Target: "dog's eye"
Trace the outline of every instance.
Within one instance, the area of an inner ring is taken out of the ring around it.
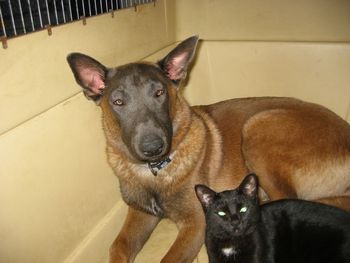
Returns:
[[[165,93],[164,89],[160,89],[156,91],[155,96],[158,97],[159,97]]]
[[[120,99],[115,99],[117,100],[113,101],[113,104],[119,106],[120,106],[124,105],[124,101]]]

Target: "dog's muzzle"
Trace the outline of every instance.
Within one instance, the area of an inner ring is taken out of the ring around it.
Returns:
[[[164,150],[165,144],[162,138],[156,135],[150,134],[152,135],[145,136],[141,141],[140,145],[140,149],[143,155],[148,158],[156,157],[162,154]]]

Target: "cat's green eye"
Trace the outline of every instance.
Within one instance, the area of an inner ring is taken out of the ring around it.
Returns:
[[[245,213],[247,211],[247,207],[242,207],[239,212],[241,213]]]
[[[226,213],[222,211],[219,211],[217,214],[222,217],[226,215]]]

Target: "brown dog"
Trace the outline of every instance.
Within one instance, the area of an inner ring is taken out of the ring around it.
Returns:
[[[230,100],[207,106],[190,107],[178,91],[181,80],[185,78],[188,66],[193,57],[198,40],[198,37],[191,37],[181,43],[163,59],[156,64],[146,63],[133,63],[110,69],[90,57],[76,53],[69,55],[68,60],[77,81],[82,87],[86,96],[100,105],[103,113],[103,125],[107,140],[107,150],[109,162],[119,180],[123,199],[130,206],[123,228],[110,249],[110,260],[117,263],[132,262],[158,223],[163,218],[169,218],[177,224],[179,232],[176,240],[161,262],[192,262],[204,242],[204,216],[194,191],[194,184],[205,184],[218,191],[236,186],[248,172],[254,172],[259,175],[263,194],[269,199],[289,198],[318,199],[350,210],[350,126],[342,119],[323,107],[289,98],[251,98]]]

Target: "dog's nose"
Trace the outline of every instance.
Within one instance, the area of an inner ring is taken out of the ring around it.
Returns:
[[[163,139],[156,135],[149,135],[145,137],[144,138],[141,143],[141,149],[143,153],[146,157],[151,157],[159,155],[163,150],[164,146],[164,144]]]

